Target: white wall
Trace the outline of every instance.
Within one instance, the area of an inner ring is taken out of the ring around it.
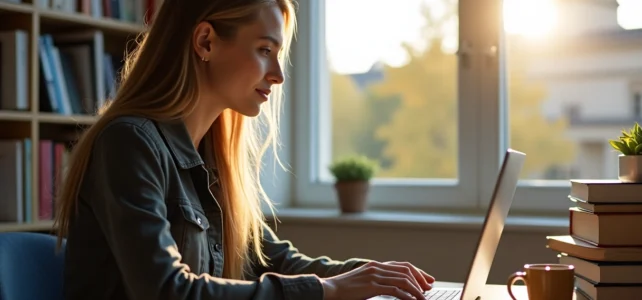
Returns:
[[[312,256],[327,255],[335,259],[346,259],[352,257],[361,257],[384,261],[394,260],[409,261],[433,275],[440,281],[464,282],[478,236],[479,229],[452,228],[448,229],[443,227],[414,225],[410,226],[401,226],[362,224],[342,224],[338,222],[310,221],[281,218],[277,228],[277,234],[282,239],[289,239],[301,252]],[[508,276],[519,269],[526,263],[555,263],[557,253],[545,247],[546,235],[568,233],[566,228],[531,230],[505,228],[487,283],[504,284]]]
[[[544,115],[549,118],[558,118],[563,114],[566,107],[572,104],[578,105],[580,109],[580,118],[587,120],[593,119],[618,118],[629,118],[634,117],[632,107],[633,92],[639,80],[642,67],[642,49],[636,47],[624,50],[613,48],[598,52],[588,48],[585,53],[577,52],[560,54],[555,57],[543,57],[537,60],[529,71],[530,78],[545,84],[547,89],[547,96],[544,103]]]
[[[584,120],[628,118],[632,116],[632,96],[628,79],[615,77],[613,78],[571,79],[558,79],[551,82],[547,83],[548,96],[545,103],[545,116],[554,118],[561,117],[564,112],[564,108],[570,105],[575,105],[579,106],[579,117]]]
[[[612,30],[619,28],[617,17],[617,4],[615,0],[572,1],[566,0],[562,1],[555,1],[558,6],[559,23],[564,27],[563,33],[569,35],[580,34],[588,32],[596,32]]]

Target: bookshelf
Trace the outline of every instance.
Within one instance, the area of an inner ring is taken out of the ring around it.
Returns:
[[[22,220],[13,221],[5,219],[0,220],[0,232],[21,231],[53,231],[53,222],[50,216],[41,218],[42,196],[41,186],[43,163],[39,144],[42,140],[59,141],[68,149],[78,135],[80,129],[92,124],[96,119],[95,113],[89,113],[85,102],[78,104],[85,111],[78,113],[78,109],[61,113],[52,108],[55,102],[52,90],[47,90],[50,78],[44,75],[42,36],[47,35],[51,36],[58,55],[63,53],[63,45],[59,47],[57,37],[81,32],[99,32],[103,53],[117,63],[113,67],[112,77],[105,76],[104,96],[112,88],[108,87],[110,79],[116,79],[126,49],[144,28],[144,24],[152,14],[152,7],[160,5],[163,0],[0,0],[0,32],[22,31],[26,33],[23,66],[17,57],[13,66],[21,66],[26,74],[22,75],[24,85],[17,84],[17,78],[7,84],[7,76],[22,73],[7,74],[6,61],[7,53],[2,53],[0,59],[0,141],[6,140],[21,141],[30,140],[30,147],[23,143],[22,191],[19,198],[16,193],[5,193],[2,189],[13,179],[9,177],[0,177],[0,191],[0,217],[6,218],[2,211],[9,207],[22,205]],[[6,108],[6,85],[14,89],[13,93],[26,101],[15,100],[16,108]],[[57,101],[66,97],[67,104],[71,101],[71,88],[67,94],[61,94],[56,90],[58,96]],[[0,165],[0,176],[7,176],[6,161]],[[63,71],[70,72],[68,65],[61,65],[59,56],[58,65],[52,63],[52,67],[67,68]],[[119,5],[120,17],[110,5]],[[74,69],[75,79],[81,80],[78,69]],[[95,74],[91,74],[91,84],[98,82]],[[54,68],[51,75],[67,75],[70,73],[56,73]],[[93,95],[99,95],[100,89],[95,86]],[[47,7],[43,5],[61,5],[65,7]],[[48,109],[42,103],[53,103]],[[54,159],[62,157],[52,152]],[[91,51],[95,50],[97,44],[92,44]],[[88,85],[82,86],[76,82],[80,90]],[[52,180],[49,184],[53,187],[56,183]],[[0,163],[3,154],[0,147]],[[97,96],[92,100],[100,103]],[[50,101],[44,100],[48,94]],[[19,204],[18,198],[22,199],[23,203]],[[22,88],[21,95],[16,91]],[[71,86],[67,82],[66,89]],[[12,201],[16,202],[5,206]]]

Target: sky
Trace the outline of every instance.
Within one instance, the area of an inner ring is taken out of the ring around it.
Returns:
[[[400,45],[404,42],[422,50],[426,45],[422,43],[421,32],[423,21],[419,8],[422,1],[432,6],[436,14],[443,13],[444,8],[439,6],[442,0],[396,0],[392,6],[390,0],[326,0],[326,37],[328,56],[332,69],[340,73],[354,73],[365,72],[377,61],[383,61],[392,66],[400,66],[407,62],[406,54]],[[543,36],[557,28],[560,24],[554,0],[505,0],[504,15],[505,29],[507,33],[536,37]],[[618,23],[625,29],[642,28],[642,0],[616,0],[620,5],[618,12]],[[448,39],[444,42],[446,51],[455,51],[457,42],[456,25],[451,23],[448,27]]]

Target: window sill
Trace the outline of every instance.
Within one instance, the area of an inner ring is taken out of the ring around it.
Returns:
[[[484,216],[459,214],[395,212],[389,211],[369,211],[359,214],[342,214],[336,209],[279,208],[275,213],[280,223],[289,224],[314,224],[327,225],[332,224],[339,225],[381,227],[390,228],[394,227],[467,230],[479,231],[483,223]],[[569,221],[568,217],[524,216],[509,216],[503,232],[540,232],[548,234],[564,234],[568,232]],[[271,213],[265,213],[271,223]]]

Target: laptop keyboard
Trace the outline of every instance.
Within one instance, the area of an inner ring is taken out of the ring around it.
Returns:
[[[432,290],[428,291],[423,295],[429,300],[452,300],[459,299],[459,298],[461,294],[461,290],[455,289],[449,290],[451,289],[445,290],[435,289],[437,290]]]
[[[436,289],[434,290],[426,291],[424,294],[428,300],[459,300],[461,293],[461,289]],[[398,299],[398,298],[391,296],[379,296],[378,299]]]

